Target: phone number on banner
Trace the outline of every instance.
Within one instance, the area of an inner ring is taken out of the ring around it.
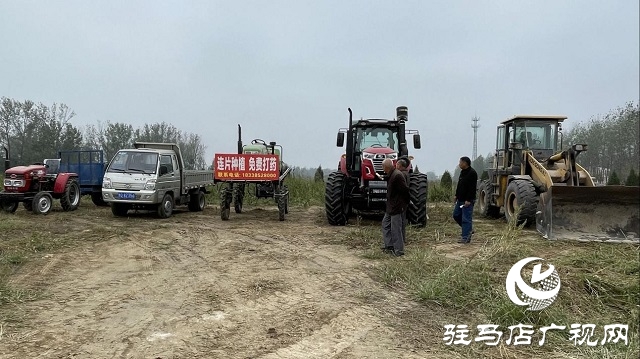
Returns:
[[[278,175],[274,173],[244,173],[222,172],[218,172],[218,176],[222,178],[234,178],[267,179],[278,179]]]

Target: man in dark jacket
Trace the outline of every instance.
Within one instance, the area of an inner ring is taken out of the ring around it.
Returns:
[[[391,159],[385,159],[383,162],[383,169],[388,178],[387,191],[386,211],[382,223],[382,230],[384,245],[383,250],[391,251],[396,256],[400,256],[404,255],[404,242],[402,232],[403,219],[402,214],[406,209],[409,202],[409,187],[402,172],[395,168]]]
[[[408,157],[404,156],[399,158],[396,164],[396,168],[402,172],[405,178],[407,184],[410,188],[410,178],[409,169],[410,161]],[[411,203],[409,202],[405,210],[402,215],[403,221],[403,225],[402,230],[404,243],[406,244],[406,227],[408,223],[407,218],[407,213],[408,207]]]
[[[453,214],[453,218],[462,227],[462,239],[457,243],[469,243],[473,232],[472,221],[473,207],[476,199],[477,175],[476,171],[471,166],[471,160],[467,157],[461,157],[459,163],[461,171],[458,181],[455,196],[455,204]]]

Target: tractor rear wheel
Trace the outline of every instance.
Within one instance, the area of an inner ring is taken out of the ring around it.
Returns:
[[[345,213],[347,202],[344,195],[345,181],[346,177],[342,172],[336,171],[329,174],[328,178],[325,185],[325,211],[329,224],[342,226],[346,224],[347,220],[347,213]]]
[[[51,211],[53,204],[53,198],[50,193],[44,192],[38,192],[34,197],[32,203],[33,213],[46,215]]]
[[[505,194],[505,214],[507,221],[511,222],[514,221],[518,226],[523,224],[526,228],[536,223],[536,214],[539,198],[532,183],[526,180],[513,180],[507,187]]]
[[[19,205],[18,202],[14,202],[2,201],[1,205],[3,210],[6,212],[11,213],[17,212],[16,211]]]
[[[77,179],[69,179],[66,184],[64,192],[60,200],[61,205],[64,211],[71,211],[75,210],[79,207],[81,196],[80,188]]]
[[[410,203],[407,210],[407,217],[408,223],[421,227],[426,226],[427,218],[427,206],[428,184],[428,179],[426,174],[414,172],[410,174],[409,184],[410,196]]]
[[[279,220],[284,222],[285,218],[287,203],[287,196],[285,195],[281,195],[278,197],[278,201],[277,206],[278,204]]]
[[[237,183],[234,187],[233,192],[234,190],[234,206],[235,212],[239,214],[240,213],[242,212],[243,204],[243,200],[245,192],[245,184],[243,183]]]
[[[129,209],[129,205],[128,204],[118,203],[111,203],[111,210],[113,215],[117,217],[126,217]]]
[[[491,182],[489,181],[483,181],[480,185],[478,189],[478,199],[477,201],[479,210],[482,215],[486,217],[493,218],[500,218],[500,207],[492,205],[491,201],[493,192]]]
[[[201,191],[196,192],[198,193],[194,193],[190,195],[190,200],[188,205],[188,209],[193,212],[202,211],[204,210],[206,204],[205,197],[204,193]]]
[[[109,204],[108,203],[104,201],[101,191],[96,191],[98,192],[93,192],[91,193],[91,197],[92,201],[96,206],[103,207],[109,206]]]
[[[173,212],[174,204],[173,198],[171,194],[168,193],[164,195],[164,196],[161,203],[158,206],[157,211],[157,215],[161,218],[170,218]]]

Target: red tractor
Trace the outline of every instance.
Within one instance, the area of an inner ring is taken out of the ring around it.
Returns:
[[[396,110],[396,118],[391,120],[385,119],[361,119],[354,122],[352,112],[349,107],[349,128],[339,130],[337,138],[337,146],[343,148],[346,134],[346,153],[342,155],[337,171],[330,173],[325,186],[325,208],[328,221],[331,225],[345,225],[348,218],[355,210],[364,213],[380,213],[385,211],[387,182],[379,180],[376,174],[383,175],[382,163],[386,159],[390,159],[395,163],[401,156],[408,156],[406,134],[413,134],[413,144],[415,149],[421,149],[420,136],[417,130],[405,130],[405,123],[408,119],[408,108],[400,105]],[[411,202],[407,211],[407,218],[409,223],[423,228],[427,221],[427,200],[428,180],[425,174],[414,172],[410,166],[410,196]]]
[[[80,203],[81,194],[77,173],[58,173],[60,159],[49,159],[41,163],[25,166],[17,166],[9,169],[9,160],[4,161],[6,169],[4,180],[4,189],[0,194],[0,205],[4,211],[11,213],[16,211],[21,201],[25,209],[37,214],[48,214],[53,207],[53,199],[59,199],[63,210],[68,211],[76,210]],[[6,158],[9,158],[7,149],[5,148]]]

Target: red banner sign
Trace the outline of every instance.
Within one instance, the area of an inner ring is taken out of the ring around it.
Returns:
[[[214,174],[214,178],[220,180],[229,180],[266,181],[279,179],[280,166],[277,155],[265,154],[215,154],[213,164]]]

